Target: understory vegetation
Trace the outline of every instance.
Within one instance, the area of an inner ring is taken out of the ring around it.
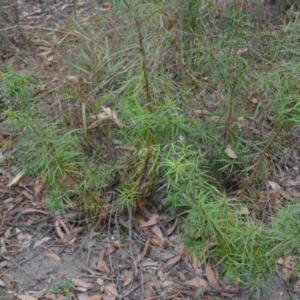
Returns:
[[[100,215],[104,219],[106,210],[133,211],[137,212],[154,205],[152,197],[158,190],[165,195],[162,201],[163,208],[183,217],[182,238],[189,249],[200,261],[216,263],[227,282],[236,282],[256,293],[268,288],[267,278],[278,271],[277,259],[289,259],[293,267],[289,276],[299,273],[300,205],[296,198],[287,196],[276,202],[268,193],[275,173],[286,172],[290,163],[283,153],[285,148],[297,149],[294,144],[299,136],[300,120],[299,72],[300,68],[299,22],[292,8],[279,21],[260,4],[254,1],[235,1],[228,3],[200,0],[168,1],[113,0],[111,11],[97,14],[88,22],[73,19],[72,34],[56,39],[51,46],[64,54],[59,59],[59,64],[64,64],[68,74],[50,83],[43,77],[25,70],[19,70],[13,65],[2,71],[0,79],[0,94],[2,98],[2,120],[17,139],[16,164],[30,176],[45,179],[49,199],[46,205],[54,212],[69,209],[75,205],[82,207],[91,220],[101,226]]]

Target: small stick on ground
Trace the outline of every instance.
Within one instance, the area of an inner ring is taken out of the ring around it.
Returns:
[[[128,224],[129,234],[129,245],[130,255],[134,265],[134,276],[137,277],[139,272],[138,268],[138,264],[133,254],[132,243],[132,221],[133,207],[134,206],[130,205],[129,212]]]

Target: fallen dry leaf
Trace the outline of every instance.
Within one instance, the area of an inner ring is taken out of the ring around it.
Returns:
[[[112,254],[113,253],[120,248],[121,245],[117,243],[113,243],[106,252],[106,255]]]
[[[94,294],[94,295],[87,298],[86,300],[102,300],[103,296],[102,298],[102,295],[98,294]]]
[[[41,245],[45,242],[51,239],[51,237],[44,237],[40,240],[36,241],[36,242],[33,247],[33,249],[34,249],[39,246]]]
[[[104,283],[103,279],[99,278],[98,277],[96,281],[98,285],[103,285]]]
[[[46,300],[47,299],[54,300],[67,300],[67,298],[65,296],[61,295],[56,295],[52,293],[49,293],[45,295]]]
[[[60,9],[63,10],[67,8],[69,4],[68,3],[64,3],[66,4],[62,5]]]
[[[241,55],[247,53],[248,52],[248,48],[247,47],[243,47],[245,48],[238,49],[236,52],[237,55]]]
[[[172,227],[167,230],[167,233],[169,237],[175,229],[177,225],[178,221],[178,218],[176,218],[174,223]]]
[[[163,282],[161,286],[162,288],[166,288],[174,285],[174,281],[167,280]]]
[[[49,215],[49,212],[48,212],[44,210],[29,208],[25,209],[23,209],[21,213],[21,214],[32,213],[39,213],[47,215]]]
[[[86,300],[88,298],[88,294],[84,292],[82,293],[77,293],[77,300]]]
[[[103,105],[102,109],[106,115],[108,117],[106,118],[111,118],[119,128],[123,128],[124,126],[119,119],[117,115],[111,108],[107,107],[104,107]]]
[[[88,124],[89,125],[88,127],[89,129],[97,127],[102,120],[111,119],[119,128],[123,128],[124,126],[119,119],[114,111],[113,111],[109,108],[107,108],[103,107],[104,112],[99,113],[95,118],[95,116],[91,116],[89,117],[90,121]],[[91,120],[96,120],[93,122],[91,122]]]
[[[125,287],[129,285],[133,280],[134,276],[134,274],[132,270],[126,270],[122,273],[121,277],[123,281],[124,279],[123,286]]]
[[[277,261],[277,263],[282,265],[284,261],[283,258],[279,258]]]
[[[114,287],[110,285],[109,285],[105,287],[105,292],[107,296],[113,297],[117,298],[118,296],[118,292],[115,287]]]
[[[231,146],[228,145],[225,149],[224,151],[227,155],[229,157],[233,159],[236,159],[237,157],[233,150],[232,150]]]
[[[285,276],[287,278],[289,274],[292,269],[291,261],[288,259],[279,258],[276,262],[282,266],[281,271]]]
[[[1,238],[0,241],[0,254],[3,254],[7,252],[6,246],[5,243],[4,238]]]
[[[11,228],[7,228],[4,234],[5,239],[8,239],[11,235]]]
[[[102,268],[104,269],[106,273],[110,273],[110,269],[108,265],[107,264],[104,259],[106,252],[106,250],[102,250],[100,253],[99,259],[97,263],[97,268],[102,269]]]
[[[77,75],[70,75],[66,77],[67,79],[73,83],[78,83],[79,80]]]
[[[32,297],[33,296],[36,297],[38,299],[42,299],[49,289],[49,286],[47,285],[46,284],[45,288],[37,292],[33,293]]]
[[[204,118],[204,116],[209,114],[209,111],[200,109],[198,110],[194,110],[192,113],[194,116],[202,118],[203,116]]]
[[[111,8],[111,4],[107,1],[104,1],[106,2],[103,2],[99,8],[100,11],[109,11],[113,8]]]
[[[204,288],[208,287],[208,284],[206,280],[202,279],[199,277],[194,277],[193,279],[186,281],[183,283],[185,286],[196,287],[194,288],[206,287]]]
[[[43,176],[41,177],[37,179],[36,178],[34,190],[35,191],[35,195],[38,196],[39,196],[42,190],[46,180],[46,176]]]
[[[115,300],[116,298],[112,296],[109,296],[103,295],[103,300]]]
[[[285,261],[282,265],[282,270],[281,270],[282,272],[285,276],[287,278],[292,268],[289,261]]]
[[[193,255],[191,257],[192,262],[192,265],[194,269],[197,274],[197,275],[201,276],[203,275],[202,268],[198,266],[201,265],[199,260],[197,256]]]
[[[67,243],[72,244],[72,240],[74,238],[68,227],[65,223],[65,222],[60,219],[61,218],[56,218],[55,224],[55,228],[57,233],[64,243]],[[74,229],[75,235],[78,234],[76,233],[77,229]],[[79,228],[79,231],[83,229],[81,228]],[[63,228],[64,232],[62,230]],[[73,241],[74,243],[75,241],[75,240]]]
[[[250,215],[250,213],[249,209],[245,206],[241,207],[241,208],[238,212],[239,214],[244,215]]]
[[[84,281],[80,279],[74,278],[70,280],[72,281],[72,282],[75,286],[80,287],[86,288],[88,289],[92,287],[92,284]]]
[[[211,267],[208,263],[205,268],[206,278],[207,276],[208,281],[213,288],[218,290],[222,289],[221,288],[219,284]]]
[[[151,236],[149,235],[148,234],[147,240],[143,249],[142,255],[140,256],[140,260],[143,261],[148,250],[149,249]],[[138,259],[137,257],[137,261],[139,262]]]
[[[17,235],[17,240],[20,241],[26,240],[26,238],[27,236],[21,233]]]
[[[25,196],[25,197],[31,201],[35,200],[34,199],[34,196],[33,196],[29,193],[26,191],[22,191],[22,193],[21,194]]]
[[[179,273],[177,273],[179,277],[182,281],[185,281],[187,279],[184,273],[180,271],[177,272]]]
[[[24,248],[26,248],[30,247],[32,240],[32,236],[28,234],[29,235],[24,236],[26,235],[22,235],[20,236],[21,240],[19,240],[19,245]]]
[[[152,267],[158,266],[158,262],[147,259],[143,262],[142,266],[145,267],[149,266]]]
[[[165,269],[175,264],[181,259],[181,255],[178,255],[172,258],[162,265],[162,269]]]
[[[155,238],[151,238],[150,241],[154,246],[162,247],[163,245],[161,240]]]
[[[178,254],[181,254],[185,256],[186,258],[189,254],[189,252],[185,244],[183,243],[179,243],[177,249]]]
[[[7,186],[6,184],[6,187],[10,187],[16,184],[22,177],[25,173],[26,172],[21,171],[23,172],[18,173],[11,181]]]
[[[275,182],[271,181],[268,181],[268,183],[272,189],[277,190],[281,189],[280,188],[280,185]]]
[[[155,233],[160,239],[163,239],[164,237],[160,229],[157,225],[154,225],[151,229],[151,231]]]
[[[150,291],[154,291],[153,283],[150,281],[148,281],[144,286],[145,290]]]
[[[46,253],[44,256],[49,259],[59,262],[61,261],[59,260],[61,260],[59,256],[54,253]]]
[[[32,296],[24,295],[18,295],[17,298],[21,300],[38,300],[38,298]]]
[[[153,214],[148,221],[144,222],[146,221],[140,220],[139,223],[140,227],[143,227],[141,228],[152,226],[157,224],[157,220],[159,217],[159,215],[155,214]]]
[[[46,91],[47,89],[46,85],[42,84],[43,85],[39,85],[35,88],[34,97],[35,97]]]
[[[298,280],[293,284],[292,288],[292,292],[295,293],[300,293],[300,279]]]
[[[194,299],[203,299],[203,295],[206,290],[206,287],[202,286],[204,287],[199,287],[195,292],[192,297]],[[209,297],[208,299],[210,299]]]
[[[68,227],[64,221],[59,218],[56,218],[56,219],[64,230],[67,235],[68,233],[69,235],[70,231]]]
[[[165,280],[165,276],[163,271],[160,269],[157,271],[157,277],[160,281],[164,281]]]

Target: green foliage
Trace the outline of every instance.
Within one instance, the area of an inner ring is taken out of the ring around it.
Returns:
[[[1,83],[0,88],[0,92],[1,96],[9,102],[13,106],[22,109],[26,108],[28,106],[27,99],[31,95],[34,81],[33,78],[33,74],[26,72],[21,73],[16,70],[12,67],[9,67],[5,73],[0,73],[0,81]]]
[[[53,287],[52,291],[57,297],[60,294],[64,295],[67,299],[68,300],[69,300],[73,299],[74,295],[71,290],[72,290],[73,285],[71,281],[67,281],[65,282],[61,282],[57,284],[57,285]]]
[[[285,253],[285,255],[289,255],[293,256],[295,255],[294,259],[297,264],[297,268],[299,268],[299,258],[297,258],[299,249],[300,232],[299,227],[300,219],[299,221],[300,207],[299,202],[295,199],[286,206],[278,210],[278,213],[272,216],[272,224],[270,240],[272,239],[276,244],[270,251],[270,254],[273,255],[277,253]]]
[[[28,96],[29,91],[28,93],[29,84],[33,77],[31,73],[20,73],[13,68],[8,68],[6,72],[5,73],[1,73],[0,80],[1,78],[1,93],[3,97],[7,97],[13,95],[19,97],[23,97]]]
[[[105,186],[100,183],[108,180],[110,173],[104,165],[100,170],[96,165],[93,165],[93,160],[87,157],[84,153],[82,147],[82,134],[75,129],[70,130],[62,125],[62,123],[53,121],[47,110],[43,111],[43,107],[39,106],[39,99],[34,98],[28,93],[22,92],[30,90],[30,85],[29,81],[23,81],[22,90],[18,90],[19,95],[22,94],[18,99],[19,101],[18,105],[9,107],[3,112],[3,116],[14,129],[22,130],[19,138],[18,149],[18,161],[19,167],[26,170],[27,174],[36,177],[45,177],[50,199],[48,203],[49,208],[54,212],[72,207],[74,201],[82,205],[89,214],[98,214],[102,208],[101,192]],[[6,83],[2,81],[1,90],[5,91]],[[10,95],[4,93],[3,96],[17,96],[13,93]],[[8,77],[4,73],[4,78],[12,78],[10,72]],[[16,74],[16,78],[22,78],[22,75]],[[18,80],[12,77],[13,82]],[[25,106],[23,102],[30,104]]]
[[[1,96],[8,99],[8,105],[3,115],[9,124],[23,130],[19,138],[18,163],[32,176],[46,176],[50,199],[48,204],[52,211],[66,209],[75,203],[80,203],[89,214],[98,216],[106,190],[113,189],[117,192],[117,204],[120,209],[129,211],[160,187],[167,195],[163,201],[184,216],[183,237],[193,253],[203,260],[216,262],[221,265],[222,273],[228,282],[238,281],[258,295],[269,287],[264,275],[274,270],[275,261],[287,253],[292,254],[299,243],[299,207],[295,204],[280,208],[267,222],[251,220],[249,210],[260,211],[251,197],[232,197],[226,183],[237,177],[236,191],[253,174],[252,190],[262,189],[270,160],[267,154],[285,141],[284,130],[294,132],[299,129],[299,46],[296,42],[299,25],[293,23],[278,27],[275,34],[257,29],[253,14],[237,4],[220,6],[211,1],[190,0],[165,4],[159,1],[114,1],[114,16],[121,23],[113,29],[101,18],[101,27],[74,23],[81,38],[68,61],[72,66],[78,80],[61,85],[58,90],[62,95],[60,102],[41,108],[39,99],[32,97],[32,76],[9,69],[1,77],[0,90]],[[98,115],[102,106],[112,108],[124,126],[118,126],[113,118],[99,121],[96,128],[89,127],[89,117]],[[226,145],[230,145],[238,159],[233,159],[224,152]],[[255,121],[267,119],[270,125],[266,129]],[[176,18],[176,25],[168,26],[169,17]],[[78,114],[83,124],[77,125]],[[195,111],[201,111],[202,116],[198,118]],[[77,115],[71,110],[77,108]],[[121,153],[121,147],[128,149]],[[63,120],[67,117],[67,125]]]

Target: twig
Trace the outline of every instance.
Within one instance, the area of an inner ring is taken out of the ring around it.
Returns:
[[[118,216],[118,212],[116,212],[115,217],[115,226],[117,234],[118,239],[119,241],[121,237],[120,236],[119,227]],[[117,276],[118,286],[119,285],[121,285],[121,281],[119,280],[118,279],[120,279],[121,278],[120,269],[119,267],[117,269]],[[116,259],[117,261],[117,266],[119,266],[120,266],[120,254],[119,252]]]
[[[11,267],[7,269],[1,273],[0,274],[0,278],[7,273],[12,270],[12,267]]]
[[[152,107],[150,91],[148,75],[147,67],[146,62],[146,58],[145,51],[143,43],[143,38],[141,30],[141,24],[136,20],[137,25],[138,27],[139,37],[140,51],[142,56],[143,62],[143,67],[144,77],[145,83],[146,97],[148,108],[148,109],[151,113],[152,110]]]
[[[235,83],[234,86],[231,91],[230,94],[229,104],[229,108],[227,120],[225,130],[224,144],[225,148],[228,144],[230,139],[231,132],[231,128],[233,120],[233,101],[234,95]]]
[[[145,84],[146,96],[147,108],[149,112],[152,112],[153,109],[151,99],[150,87],[149,83],[148,70],[146,60],[146,54],[143,42],[143,37],[141,29],[142,22],[140,22],[138,18],[134,15],[133,16],[134,20],[136,25],[138,29],[139,40],[140,50],[142,58],[143,64],[143,69]],[[131,10],[129,3],[128,4],[127,0],[123,0],[128,9]]]
[[[134,276],[137,277],[139,272],[138,268],[138,264],[133,254],[132,243],[132,219],[133,209],[133,205],[130,205],[129,212],[128,224],[129,236],[129,245],[130,255],[134,265]]]
[[[133,18],[137,27],[139,39],[140,52],[142,57],[142,63],[143,75],[145,83],[146,101],[147,107],[146,107],[149,113],[152,113],[153,109],[153,105],[151,97],[150,85],[149,82],[148,69],[147,65],[145,47],[144,47],[142,30],[141,26],[144,21],[140,21],[137,16],[133,14]],[[148,149],[147,154],[144,160],[144,165],[137,186],[138,191],[141,191],[145,182],[147,178],[147,174],[149,162],[152,155],[150,149],[153,144],[153,130],[149,126],[150,136],[147,141],[147,145]],[[130,205],[129,210],[128,228],[129,232],[129,241],[130,255],[134,265],[135,277],[137,277],[139,272],[138,264],[134,257],[132,247],[132,225],[133,205]],[[124,0],[123,1],[129,10],[132,11],[128,1]]]

